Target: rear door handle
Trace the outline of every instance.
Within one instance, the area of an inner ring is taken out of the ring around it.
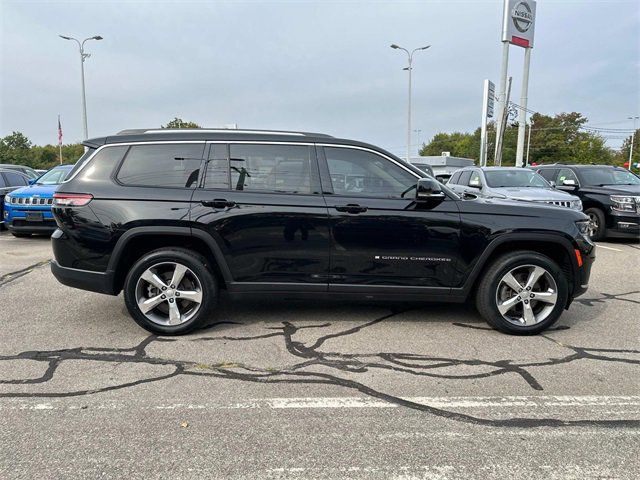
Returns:
[[[216,199],[212,200],[205,200],[201,201],[202,206],[212,207],[217,209],[230,208],[236,206],[236,202],[225,200],[227,199]]]
[[[363,213],[367,211],[367,207],[366,206],[362,206],[358,204],[348,204],[346,205],[337,205],[334,207],[337,211],[341,212],[345,212],[354,214]]]

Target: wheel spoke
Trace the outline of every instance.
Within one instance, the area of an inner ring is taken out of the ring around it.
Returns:
[[[530,272],[525,287],[531,290],[536,283],[546,272],[543,268],[535,266]]]
[[[165,300],[162,297],[162,293],[154,297],[146,299],[142,299],[138,301],[138,306],[142,312],[142,313],[146,314],[154,308]]]
[[[517,296],[515,296],[503,302],[498,304],[498,308],[501,314],[504,315],[520,302],[518,301],[520,301]]]
[[[523,313],[525,325],[532,325],[536,323],[535,316],[535,315],[532,308],[530,303],[523,303]]]
[[[552,291],[549,291],[545,292],[535,292],[535,300],[538,300],[547,303],[551,304],[555,304],[557,301],[557,292]]]
[[[517,293],[518,293],[523,289],[523,285],[520,284],[515,278],[512,274],[513,273],[509,272],[503,277],[502,281],[506,284],[513,290]]]
[[[175,302],[168,303],[169,307],[169,325],[176,325],[180,323],[181,319],[181,315],[178,307],[176,302],[174,301]]]
[[[176,264],[176,266],[172,277],[171,284],[171,285],[175,286],[173,287],[177,289],[184,276],[188,268],[181,264]]]
[[[159,289],[166,288],[167,286],[160,277],[151,271],[151,269],[147,269],[141,276],[142,279]]]
[[[179,291],[175,293],[179,294],[179,298],[193,302],[199,304],[202,302],[202,293],[201,291],[197,291],[193,290],[195,291]]]

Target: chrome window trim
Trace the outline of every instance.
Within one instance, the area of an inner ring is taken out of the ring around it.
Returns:
[[[295,136],[307,136],[301,133],[293,132],[263,131],[242,130],[234,129],[154,129],[152,130],[145,130],[144,134],[154,134],[159,133],[163,134],[176,133],[215,133],[238,134],[265,135]]]
[[[397,161],[392,158],[377,151],[369,148],[352,145],[339,144],[325,143],[316,143],[317,146],[326,147],[332,147],[345,148],[366,151],[377,155],[390,161],[415,177],[419,179],[422,178],[417,174]]]

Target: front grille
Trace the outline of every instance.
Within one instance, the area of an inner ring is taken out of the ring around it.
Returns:
[[[30,197],[11,197],[10,203],[18,205],[52,205],[54,199],[50,198]]]
[[[551,204],[557,206],[565,207],[567,208],[571,208],[571,201],[543,201],[543,203]]]

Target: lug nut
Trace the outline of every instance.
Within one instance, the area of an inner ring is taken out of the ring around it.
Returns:
[[[529,291],[531,290],[531,287],[526,287],[526,290]]]
[[[522,292],[524,290],[521,288],[520,287],[519,292]]]
[[[169,301],[169,303],[173,303],[174,302],[173,298],[170,298]]]
[[[531,298],[534,298],[535,296],[532,292],[530,295]]]
[[[164,294],[162,294],[161,297],[161,299],[166,299],[166,295]]]
[[[167,290],[167,288],[168,287],[164,286],[161,288],[163,291]]]
[[[175,285],[171,284],[173,285],[170,285],[171,290],[172,289],[175,289]]]
[[[520,301],[521,299],[520,295],[519,297],[518,295],[517,300]]]
[[[524,300],[524,302],[525,304],[529,304],[529,300]]]
[[[180,295],[179,291],[178,293],[177,291],[175,294],[176,297],[179,297]]]

